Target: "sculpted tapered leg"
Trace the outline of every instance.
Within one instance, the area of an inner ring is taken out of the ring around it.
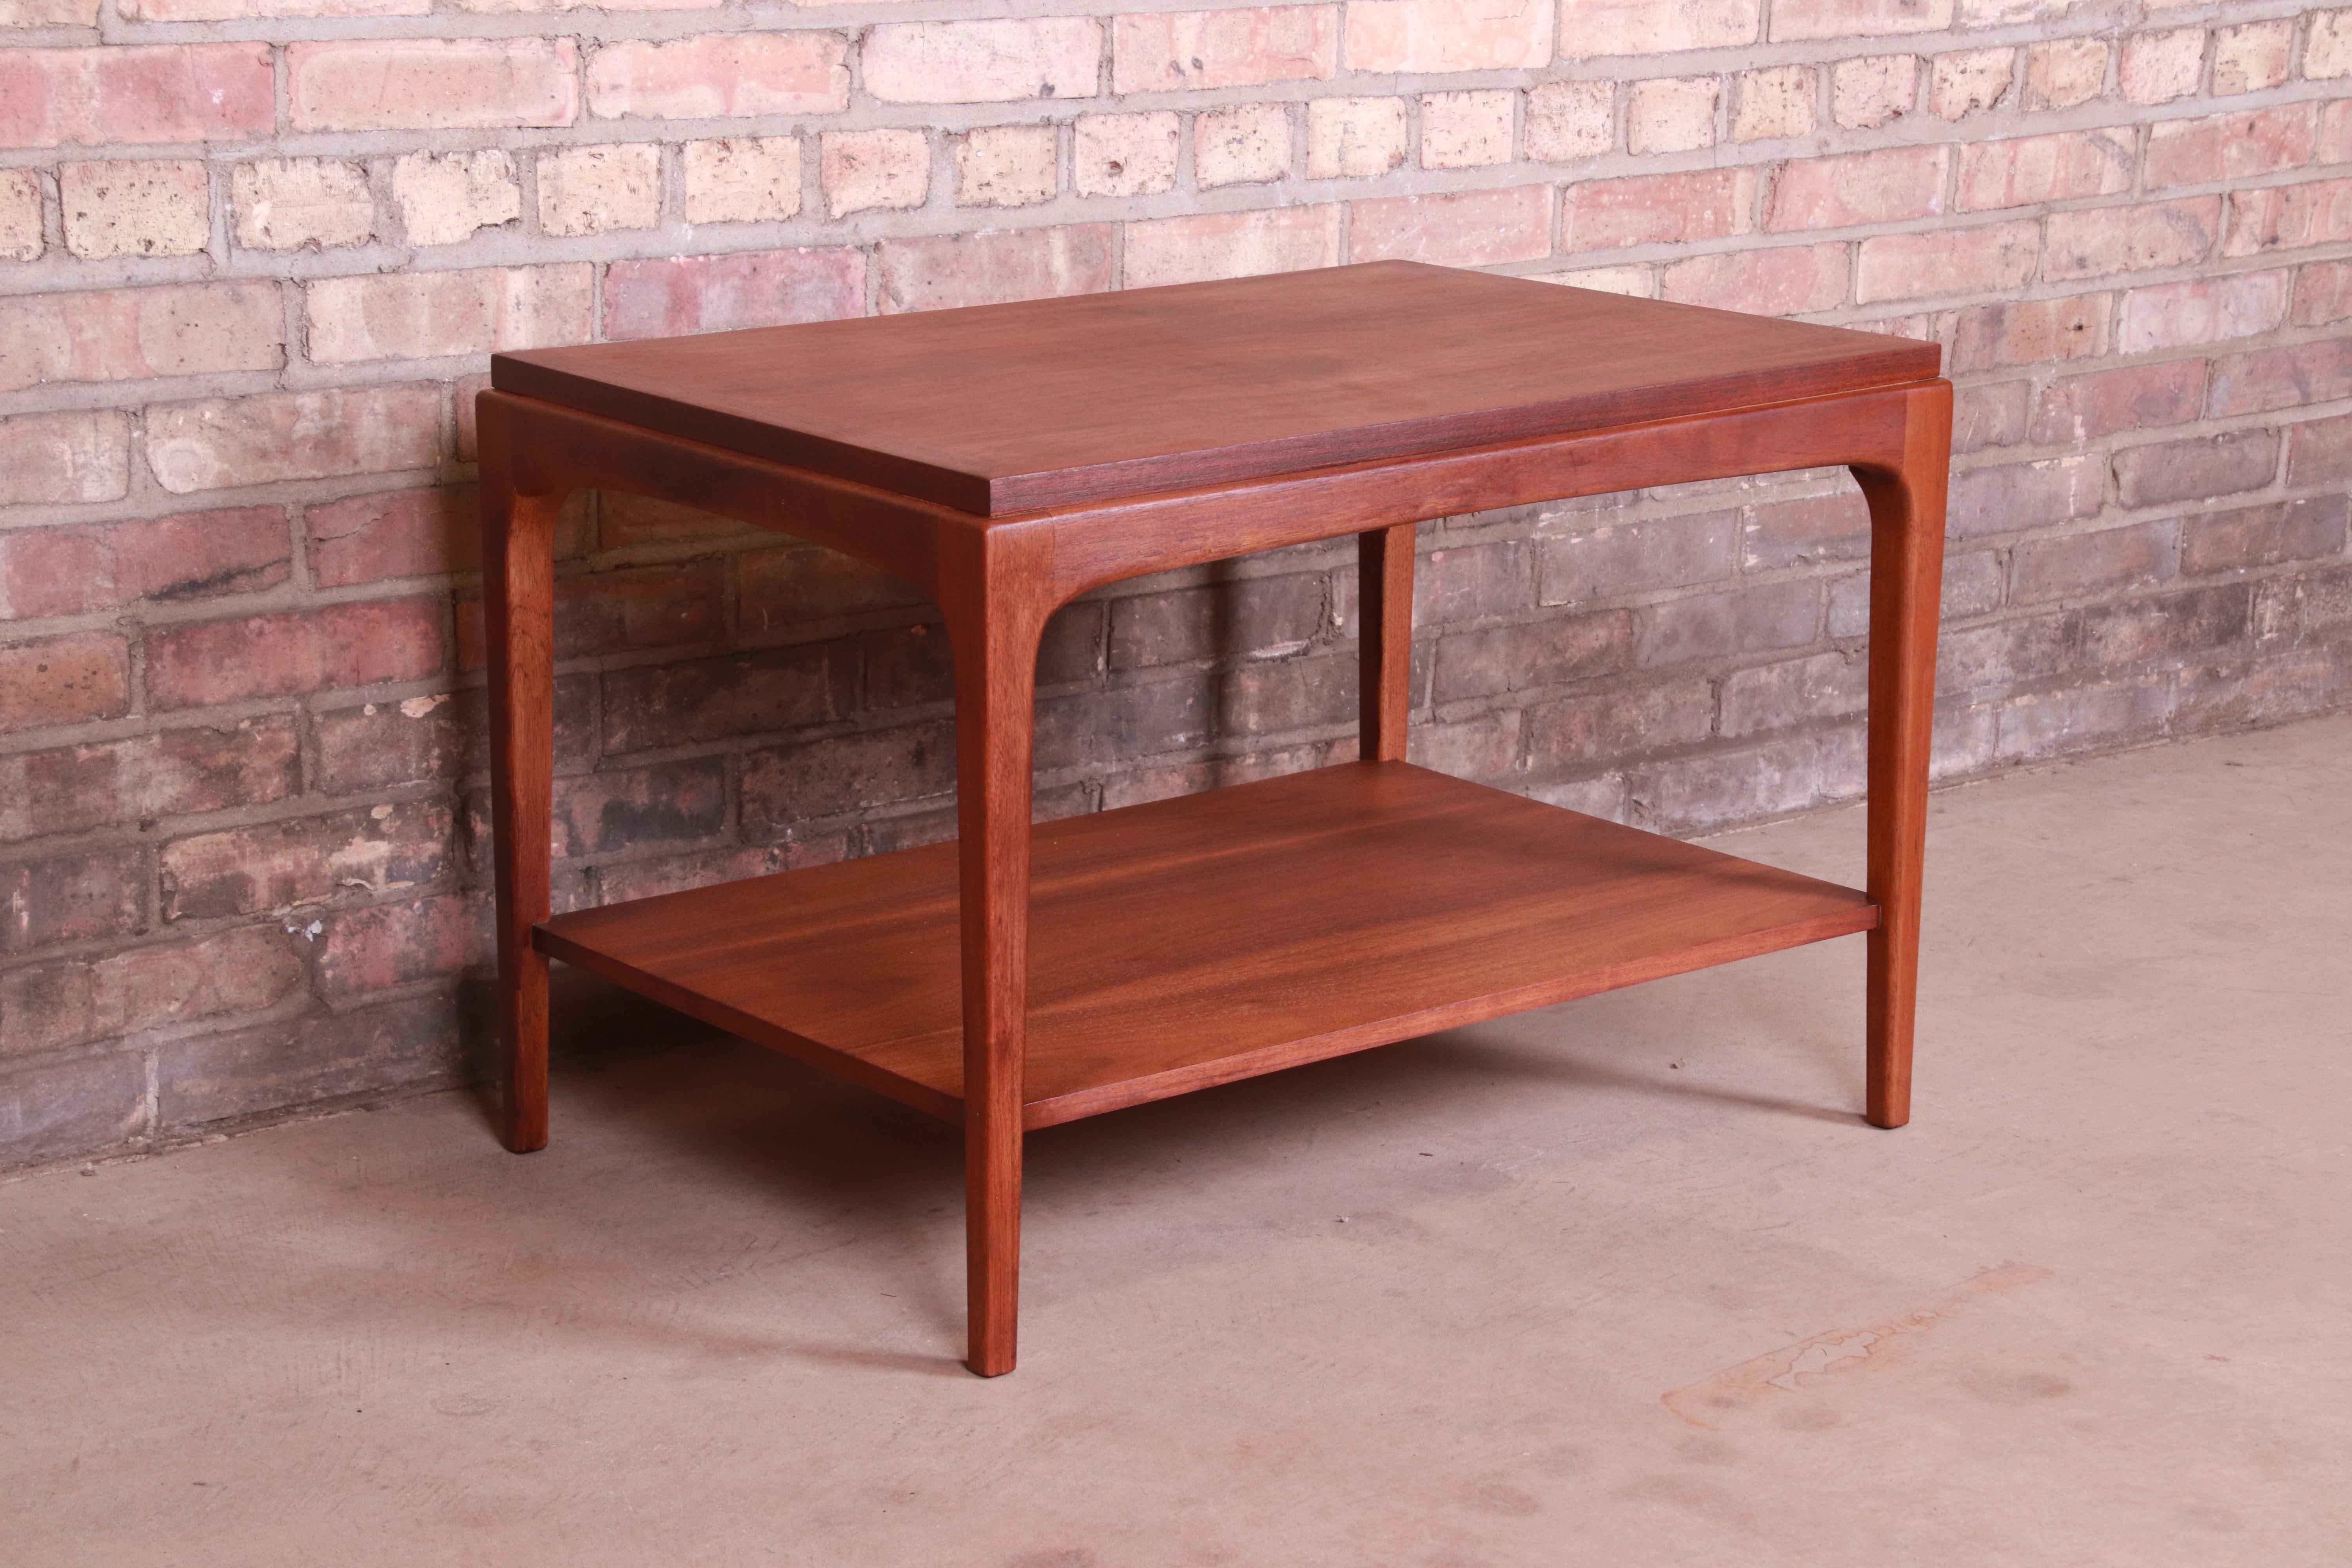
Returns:
[[[1371,761],[1402,760],[1406,756],[1411,675],[1414,555],[1418,524],[1407,523],[1359,534],[1361,642],[1360,756]]]

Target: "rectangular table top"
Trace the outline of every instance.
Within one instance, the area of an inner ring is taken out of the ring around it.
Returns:
[[[957,310],[496,354],[491,366],[496,388],[992,517],[1198,485],[1273,478],[1337,464],[1403,457],[1902,384],[1935,376],[1941,353],[1933,343],[1404,261]]]

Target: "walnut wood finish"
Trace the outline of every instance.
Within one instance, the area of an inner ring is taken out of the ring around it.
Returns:
[[[479,402],[491,673],[499,939],[510,1148],[544,1145],[549,952],[965,1126],[971,1369],[993,1376],[1014,1365],[1024,1130],[1573,995],[1841,933],[1868,930],[1868,1118],[1888,1127],[1906,1118],[1949,403],[1931,345],[1398,263],[1312,274],[919,316],[499,356]],[[1433,517],[1653,484],[1849,465],[1868,496],[1874,525],[1867,897],[1407,767],[1414,524]],[[909,582],[940,605],[956,667],[959,843],[549,919],[553,518],[569,489],[627,489],[700,507],[838,549]],[[1139,574],[1355,532],[1361,563],[1363,763],[1031,829],[1034,658],[1045,617],[1087,588]]]

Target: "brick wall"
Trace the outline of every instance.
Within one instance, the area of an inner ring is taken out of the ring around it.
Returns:
[[[1960,388],[1938,772],[1945,776],[2326,708],[2351,690],[2352,8],[1960,0],[1423,0],[1096,14],[1075,0],[796,6],[770,0],[0,0],[0,1165],[174,1142],[294,1107],[451,1080],[480,1038],[486,836],[469,405],[492,349],[720,329],[1402,257],[1937,338]],[[1603,498],[1424,528],[1415,749],[1435,765],[1676,833],[1795,810],[1858,793],[1865,533],[1852,482],[1828,472]],[[570,906],[918,843],[950,832],[947,668],[931,609],[842,558],[629,498],[586,498],[562,537],[559,904]],[[1344,757],[1351,752],[1353,569],[1347,550],[1315,547],[1113,587],[1063,613],[1043,655],[1040,806],[1073,814]]]

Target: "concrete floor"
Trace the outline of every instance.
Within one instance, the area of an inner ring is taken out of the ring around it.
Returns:
[[[554,1146],[526,1160],[499,1152],[470,1099],[452,1094],[278,1129],[166,1157],[0,1185],[0,1559],[10,1564],[633,1564],[1337,1565],[2342,1564],[2352,1561],[2352,1264],[2343,1244],[2352,1208],[2352,715],[2016,775],[1936,799],[1917,1121],[1894,1134],[1861,1123],[1860,939],[1848,939],[1052,1131],[1032,1142],[1024,1368],[988,1384],[961,1372],[958,1150],[948,1130],[744,1046],[707,1046],[558,1077]],[[1843,811],[1722,838],[1735,851],[1830,876],[1857,875],[1861,816]]]

